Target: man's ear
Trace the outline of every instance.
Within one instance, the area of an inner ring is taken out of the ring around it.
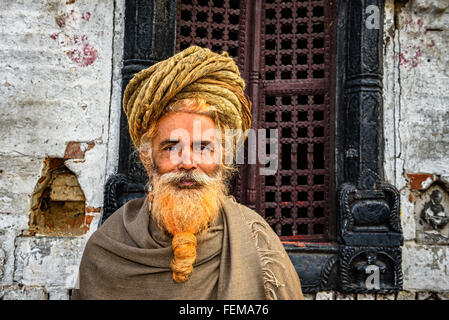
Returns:
[[[141,162],[149,175],[151,174],[153,163],[151,162],[153,162],[151,158],[151,149],[147,149],[145,152],[141,151],[139,151],[139,157]]]

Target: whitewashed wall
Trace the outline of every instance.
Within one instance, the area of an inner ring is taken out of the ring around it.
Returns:
[[[449,292],[449,247],[446,241],[420,241],[418,231],[420,227],[419,214],[423,204],[429,200],[428,194],[436,185],[443,186],[445,212],[449,216],[449,207],[447,183],[449,179],[449,3],[445,0],[412,0],[402,5],[396,1],[396,18],[394,0],[386,0],[384,75],[384,124],[386,148],[385,167],[388,180],[396,186],[401,193],[401,217],[404,234],[403,261],[404,289],[417,291],[422,290]],[[443,232],[447,237],[447,228]]]
[[[116,169],[117,144],[111,136],[117,139],[118,125],[117,110],[121,84],[119,74],[121,57],[122,17],[124,1],[103,0],[99,1],[78,0],[74,1],[38,0],[5,0],[0,2],[0,214],[0,296],[4,299],[68,299],[68,288],[72,288],[86,239],[95,229],[100,217],[103,203],[103,190],[106,177]],[[48,157],[63,158],[68,142],[81,142],[81,151],[85,153],[83,159],[70,159],[65,161],[66,166],[75,173],[86,198],[86,214],[93,216],[89,231],[85,236],[68,238],[44,237],[29,236],[27,232],[31,194],[41,174],[44,159]],[[89,142],[94,147],[85,150]],[[114,18],[121,22],[114,26]],[[119,46],[114,53],[114,44]],[[115,126],[109,125],[111,119]]]

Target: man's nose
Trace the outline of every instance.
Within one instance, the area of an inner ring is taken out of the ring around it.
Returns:
[[[194,161],[194,156],[192,150],[189,149],[191,148],[183,148],[181,152],[181,160],[178,166],[179,170],[180,169],[188,170],[196,168],[197,164],[196,165],[196,161]]]

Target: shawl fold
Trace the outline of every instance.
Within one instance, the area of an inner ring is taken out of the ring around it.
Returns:
[[[79,286],[73,292],[72,299],[195,299],[246,300],[277,299],[303,299],[299,278],[279,238],[261,216],[249,208],[237,203],[233,197],[229,196],[222,203],[222,209],[217,220],[204,235],[198,237],[197,257],[192,274],[186,282],[180,283],[173,281],[169,265],[173,257],[170,235],[159,228],[149,213],[147,198],[140,198],[129,201],[108,218],[102,226],[92,234],[86,245],[80,265],[78,278]]]

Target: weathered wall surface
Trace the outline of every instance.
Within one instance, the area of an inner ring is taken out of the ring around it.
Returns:
[[[45,0],[19,1],[5,0],[0,2],[0,227],[0,296],[4,299],[68,299],[68,289],[73,287],[79,262],[86,239],[95,228],[101,214],[108,150],[110,105],[113,76],[114,1],[104,0],[94,2],[85,0],[69,1]],[[40,181],[45,158],[63,159],[66,168],[75,174],[85,199],[84,235],[75,237],[68,236],[54,237],[30,233],[30,201],[36,185]]]
[[[421,0],[397,1],[387,0],[386,5],[384,75],[384,121],[386,149],[385,164],[387,179],[394,184],[401,193],[401,217],[404,234],[403,261],[404,289],[408,290],[449,291],[449,240],[448,225],[432,225],[432,221],[442,220],[443,216],[449,216],[448,186],[449,178],[449,40],[448,32],[449,22],[449,2],[442,0]]]

